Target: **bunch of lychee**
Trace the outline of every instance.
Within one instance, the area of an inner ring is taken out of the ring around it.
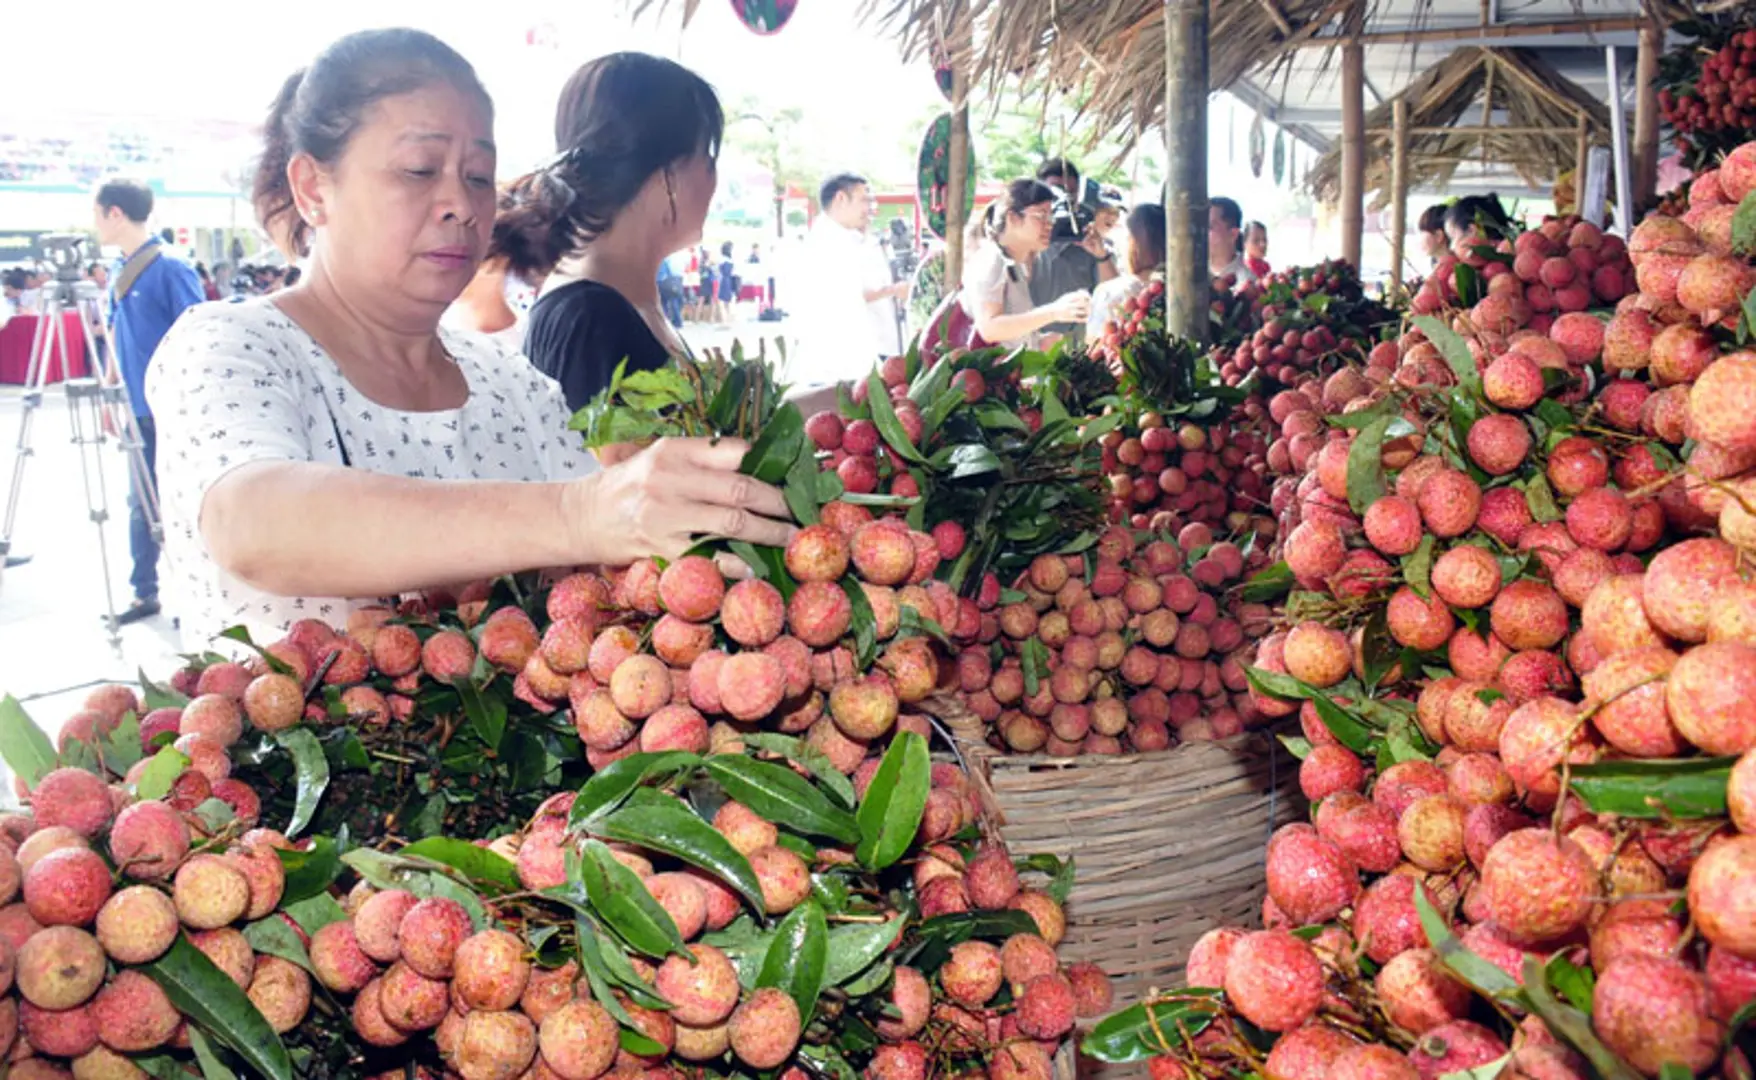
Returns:
[[[1102,437],[1102,466],[1111,493],[1111,520],[1156,533],[1175,533],[1188,524],[1201,523],[1230,534],[1271,531],[1275,525],[1266,512],[1268,494],[1266,444],[1250,418],[1252,399],[1225,419],[1204,426],[1188,422],[1172,427],[1160,413],[1144,412],[1133,431],[1114,430]]]
[[[1378,328],[1355,321],[1362,292],[1358,276],[1347,262],[1334,260],[1316,266],[1285,270],[1242,287],[1239,294],[1249,302],[1249,315],[1240,344],[1218,349],[1214,356],[1219,376],[1227,386],[1239,386],[1256,373],[1282,385],[1293,385],[1308,374],[1326,375],[1346,363],[1360,359],[1371,346]],[[1314,297],[1324,297],[1324,304],[1311,303]]]
[[[1629,258],[1630,248],[1620,238],[1574,216],[1548,218],[1539,227],[1519,234],[1515,240],[1492,242],[1477,235],[1465,236],[1438,264],[1410,301],[1413,312],[1422,316],[1468,305],[1467,316],[1471,330],[1494,342],[1526,327],[1545,334],[1563,315],[1616,304],[1633,290],[1634,278]],[[1459,282],[1459,266],[1473,269],[1479,294],[1466,296]]]
[[[805,433],[820,453],[821,467],[836,474],[845,492],[856,495],[881,494],[910,499],[922,494],[905,452],[889,444],[873,419],[866,417],[845,417],[837,410],[823,410],[805,419]],[[907,357],[888,358],[876,369],[889,395],[896,419],[911,448],[921,450],[926,423],[919,403],[909,396],[910,382]],[[959,368],[952,376],[950,386],[960,389],[968,406],[993,396],[1013,407],[1019,407],[1017,388],[1021,379],[1018,371],[995,375],[993,387],[981,368],[971,363]],[[1029,408],[1018,408],[1019,417],[1034,431],[1041,426],[1041,411]],[[868,405],[868,383],[858,380],[851,395],[856,408]],[[947,357],[934,363],[960,363]]]
[[[1679,93],[1668,87],[1659,91],[1658,103],[1666,123],[1674,129],[1682,145],[1694,155],[1703,155],[1756,131],[1756,30],[1745,30],[1731,37],[1726,44],[1702,61],[1697,79]]]
[[[1248,639],[1268,625],[1267,606],[1240,602],[1228,590],[1263,558],[1249,555],[1236,543],[1217,539],[1205,525],[1190,525],[1176,538],[1138,538],[1129,530],[1114,526],[1099,539],[1089,570],[1084,556],[1043,555],[1035,559],[1015,583],[1016,595],[999,609],[1000,649],[968,646],[956,659],[959,683],[968,707],[991,727],[994,744],[1015,753],[1069,756],[1164,750],[1176,742],[1222,738],[1237,734],[1260,717],[1249,701],[1242,665],[1250,654]]]
[[[1123,349],[1135,338],[1162,325],[1165,308],[1165,283],[1162,276],[1154,276],[1138,294],[1124,303],[1111,319],[1106,321],[1102,335],[1090,348],[1092,359],[1098,362],[1116,364],[1120,362]]]
[[[132,1076],[141,1075],[129,1056],[191,1046],[186,1022],[154,978],[142,971],[184,938],[238,985],[278,1033],[302,1023],[312,996],[306,971],[281,957],[257,954],[242,932],[244,924],[274,916],[287,880],[277,849],[290,847],[283,834],[255,826],[260,804],[255,791],[231,777],[230,750],[247,722],[240,699],[251,678],[242,668],[226,667],[192,687],[202,693],[182,708],[147,712],[140,728],[146,758],[117,780],[69,765],[53,769],[25,788],[28,810],[0,815],[0,1020],[0,1043],[18,1076]],[[97,741],[143,709],[132,689],[108,685],[93,692],[62,732],[63,752],[75,741]],[[168,732],[181,732],[172,744],[188,761],[162,798],[139,799],[136,793]]]

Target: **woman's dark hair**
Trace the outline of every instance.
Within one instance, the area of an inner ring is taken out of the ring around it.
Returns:
[[[1450,203],[1435,203],[1427,208],[1420,216],[1418,223],[1419,230],[1423,232],[1442,232],[1445,228],[1446,218]]]
[[[479,99],[492,114],[492,102],[469,62],[433,35],[418,30],[398,28],[356,32],[334,42],[306,67],[288,78],[274,101],[265,129],[265,147],[257,166],[252,196],[259,221],[271,235],[281,235],[294,253],[303,254],[308,250],[310,228],[296,213],[287,173],[289,161],[301,152],[326,165],[338,159],[362,123],[367,109],[377,101],[442,82]]]
[[[989,237],[997,240],[1004,231],[1007,217],[1011,215],[1022,215],[1027,208],[1055,201],[1055,191],[1041,181],[1030,178],[1020,178],[1009,183],[1001,196],[995,199],[986,210],[981,224]]]
[[[655,173],[701,154],[717,160],[724,127],[724,112],[712,87],[698,75],[673,61],[637,52],[622,52],[595,59],[579,69],[561,92],[555,124],[558,159],[547,167],[513,182],[509,190],[510,206],[496,220],[490,256],[506,257],[513,272],[536,277],[605,232]]]
[[[1499,239],[1509,237],[1512,231],[1511,220],[1495,193],[1479,196],[1467,196],[1456,201],[1446,213],[1445,225],[1463,234],[1479,224],[1490,238]]]
[[[1167,263],[1167,219],[1163,205],[1151,203],[1137,205],[1126,220],[1131,243],[1129,272],[1141,277]]]
[[[734,252],[734,245],[730,240],[721,245],[721,254],[727,257],[731,257]]]

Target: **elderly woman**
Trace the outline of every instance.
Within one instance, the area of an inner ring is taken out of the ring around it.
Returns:
[[[443,313],[470,283],[487,249],[496,201],[492,105],[467,61],[429,34],[397,28],[356,33],[334,44],[285,86],[271,111],[254,200],[265,227],[310,254],[300,286],[269,297],[193,309],[161,344],[149,375],[149,396],[160,419],[160,467],[172,598],[188,632],[199,637],[239,621],[271,633],[304,616],[339,622],[351,608],[393,595],[527,569],[629,562],[645,555],[676,556],[704,533],[778,545],[791,535],[780,493],[735,472],[745,448],[732,441],[667,440],[601,471],[566,427],[568,412],[557,385],[496,343],[440,326]]]

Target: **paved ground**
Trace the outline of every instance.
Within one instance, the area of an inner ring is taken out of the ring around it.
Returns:
[[[107,587],[119,609],[130,601],[125,458],[115,440],[85,453],[95,469],[101,466],[110,519],[100,529],[91,523],[86,501],[79,448],[71,443],[69,409],[60,390],[51,388],[34,419],[31,456],[27,462],[12,551],[32,556],[31,562],[0,573],[0,695],[13,694],[51,738],[79,704],[90,685],[102,681],[134,681],[140,669],[162,679],[178,666],[182,643],[167,616],[123,628],[114,644],[104,624]],[[11,478],[23,405],[16,388],[0,388],[0,511]],[[758,336],[774,337],[778,326],[751,322],[732,327],[688,327],[685,334],[695,347],[729,347],[735,338],[751,345]]]

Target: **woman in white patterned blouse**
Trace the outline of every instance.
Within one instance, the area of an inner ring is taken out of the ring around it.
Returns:
[[[780,493],[735,472],[744,448],[734,442],[667,440],[602,471],[566,427],[568,413],[557,385],[496,342],[440,326],[442,314],[468,284],[487,247],[495,212],[492,105],[466,60],[429,34],[381,29],[343,37],[285,85],[270,116],[254,200],[263,225],[289,248],[311,256],[299,287],[249,302],[193,308],[165,339],[151,362],[147,388],[160,422],[160,471],[171,604],[195,640],[238,621],[270,634],[305,616],[339,623],[350,608],[398,594],[526,569],[629,562],[645,555],[676,556],[703,533],[779,545],[792,533]]]

